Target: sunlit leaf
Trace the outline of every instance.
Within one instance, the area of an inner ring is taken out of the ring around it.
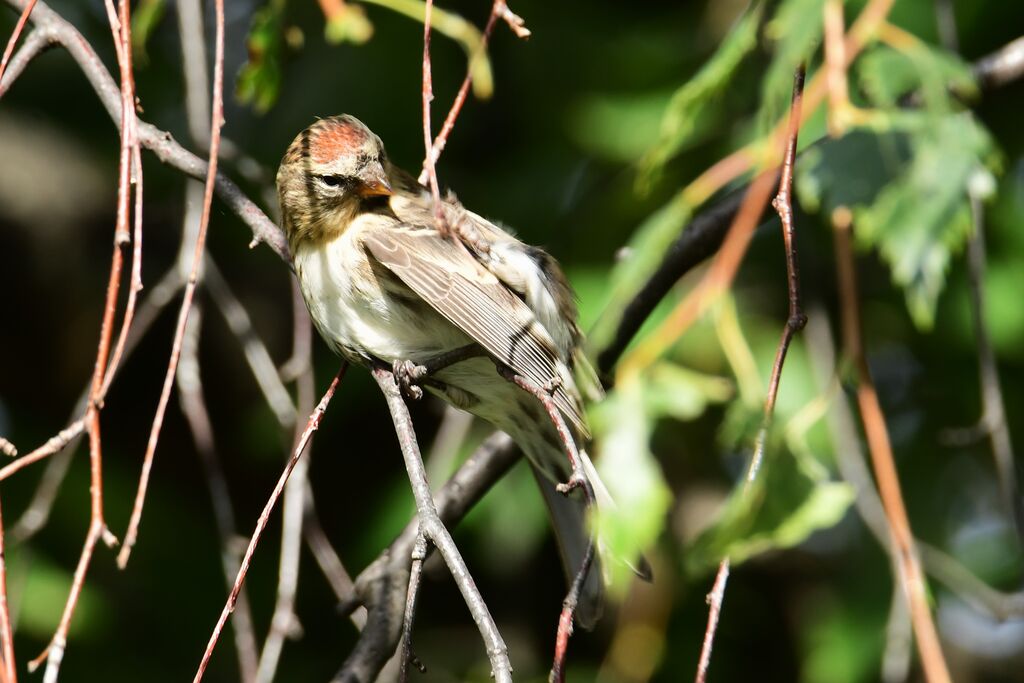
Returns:
[[[773,126],[787,109],[792,90],[793,74],[798,66],[807,62],[820,43],[823,29],[823,8],[826,0],[782,0],[773,18],[766,24],[765,35],[774,44],[774,55],[762,82],[761,107],[758,116],[758,124],[763,133]]]
[[[661,120],[659,138],[640,162],[640,173],[638,177],[638,188],[645,192],[655,180],[663,165],[688,144],[693,144],[695,136],[701,128],[718,96],[729,83],[738,66],[756,45],[758,27],[762,13],[763,5],[758,3],[742,16],[722,42],[715,53],[696,75],[675,91]]]
[[[671,494],[661,469],[650,450],[649,442],[654,420],[646,411],[643,388],[637,380],[618,388],[604,401],[596,406],[592,416],[599,456],[596,465],[616,504],[615,509],[598,509],[594,521],[600,538],[608,551],[605,566],[611,576],[613,590],[623,590],[632,575],[631,567],[616,558],[632,560],[658,538],[664,527],[666,514],[671,502]]]
[[[631,163],[656,140],[658,124],[670,95],[665,90],[646,93],[632,93],[614,96],[606,94],[587,96],[570,108],[567,130],[577,145],[591,153],[612,161]]]
[[[966,187],[979,174],[992,183],[991,172],[998,169],[998,156],[988,132],[969,114],[934,115],[924,112],[902,112],[890,118],[891,130],[879,132],[855,131],[840,139],[808,150],[798,164],[798,190],[804,209],[831,211],[842,205],[855,210],[855,234],[861,247],[877,248],[892,270],[894,282],[904,288],[908,307],[917,326],[931,328],[936,301],[943,287],[950,260],[963,245],[971,227]]]
[[[345,42],[350,42],[354,44],[363,44],[371,38],[373,33],[373,25],[367,18],[363,7],[351,3],[339,4],[337,8],[328,18],[325,28],[325,37],[329,43],[338,44]]]

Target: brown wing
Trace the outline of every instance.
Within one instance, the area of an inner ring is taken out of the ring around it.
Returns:
[[[448,320],[478,343],[492,356],[519,374],[541,386],[561,376],[557,368],[561,362],[550,338],[527,305],[484,268],[466,251],[431,228],[400,224],[368,228],[361,239],[373,257],[394,273],[411,289]],[[558,386],[553,397],[556,405],[582,433],[589,435],[582,416],[578,398],[570,394],[566,387]]]

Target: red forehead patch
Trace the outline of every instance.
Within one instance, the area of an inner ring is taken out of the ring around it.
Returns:
[[[315,136],[315,141],[310,150],[313,160],[318,163],[326,163],[361,146],[367,139],[367,134],[364,128],[356,123],[346,121],[328,120],[322,122]]]

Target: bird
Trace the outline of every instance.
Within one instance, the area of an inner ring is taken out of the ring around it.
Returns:
[[[584,353],[575,295],[557,261],[543,249],[523,243],[510,232],[466,209],[451,193],[436,208],[429,190],[388,159],[382,140],[354,116],[342,115],[319,119],[297,135],[284,154],[276,177],[282,219],[300,288],[315,328],[333,351],[356,365],[390,365],[409,396],[418,397],[423,389],[505,431],[525,453],[547,505],[568,579],[572,580],[581,565],[590,540],[584,500],[557,492],[557,485],[567,480],[571,471],[562,440],[539,399],[502,377],[495,365],[545,389],[567,423],[600,508],[614,504],[583,446],[590,437],[580,387],[597,396],[601,386]],[[585,628],[593,627],[602,612],[604,582],[597,557],[581,591],[575,619]],[[438,369],[427,378],[414,376],[433,360],[469,347],[479,352]]]

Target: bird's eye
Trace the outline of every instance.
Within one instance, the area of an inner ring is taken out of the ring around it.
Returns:
[[[320,175],[319,179],[321,183],[328,187],[334,188],[341,187],[344,183],[344,177],[337,175]]]

